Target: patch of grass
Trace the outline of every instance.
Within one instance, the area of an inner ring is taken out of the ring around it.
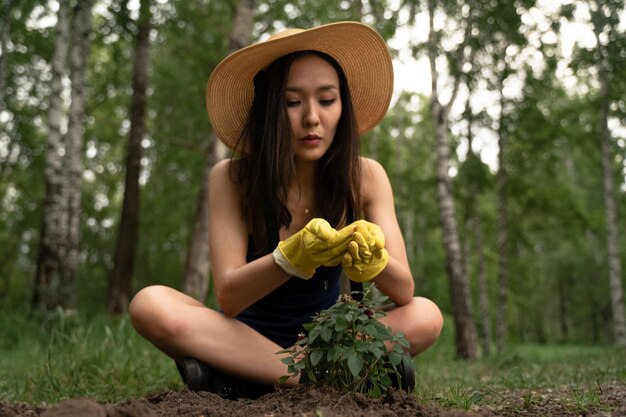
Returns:
[[[52,404],[68,398],[88,397],[98,401],[111,403],[183,387],[173,362],[135,332],[126,316],[114,318],[103,315],[88,316],[74,312],[58,311],[44,315],[10,310],[0,311],[0,402],[21,402],[33,405]],[[473,410],[478,408],[501,409],[530,413],[539,405],[556,402],[573,413],[584,414],[591,409],[610,411],[602,401],[603,390],[608,386],[626,386],[626,350],[599,346],[559,346],[515,345],[504,354],[471,362],[455,359],[452,339],[453,327],[448,324],[440,341],[431,349],[414,360],[418,369],[416,394],[424,404]]]
[[[492,408],[508,407],[528,410],[545,400],[546,395],[556,395],[558,402],[568,409],[582,413],[593,408],[601,408],[602,386],[626,386],[626,350],[608,346],[536,345],[512,345],[507,352],[471,362],[455,359],[451,333],[453,329],[448,326],[439,342],[431,349],[414,360],[419,368],[417,395],[427,404],[468,409],[483,407]]]
[[[10,335],[0,345],[0,401],[12,403],[19,402],[35,405],[55,403],[67,398],[90,397],[102,402],[116,402],[133,397],[141,397],[147,393],[182,387],[172,361],[136,334],[127,317],[111,318],[103,315],[91,317],[82,316],[76,313],[59,310],[52,313],[29,315],[22,313],[3,312],[0,327],[3,335]],[[13,337],[14,332],[21,336]]]
[[[593,407],[600,405],[600,396],[602,389],[600,384],[596,379],[595,383],[588,381],[584,381],[577,380],[570,388],[570,396],[576,409],[583,410]]]

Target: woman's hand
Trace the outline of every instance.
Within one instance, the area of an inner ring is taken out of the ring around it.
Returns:
[[[347,250],[353,234],[352,230],[345,228],[338,232],[326,220],[319,218],[314,218],[303,229],[278,244],[273,253],[274,260],[281,268],[291,275],[310,280],[318,266],[335,266],[340,264]]]
[[[348,245],[348,251],[344,254],[342,265],[347,276],[352,280],[358,282],[362,282],[371,280],[377,276],[386,266],[390,257],[385,247],[385,238],[381,228],[377,225],[364,220],[360,220],[346,227],[354,231],[351,240]]]
[[[273,254],[275,262],[289,274],[304,279],[310,279],[314,274],[317,267],[342,265],[346,274],[351,280],[359,282],[369,281],[374,278],[384,269],[387,264],[389,256],[385,247],[385,238],[381,228],[377,225],[363,220],[359,220],[337,231],[325,220],[320,218],[314,218],[304,228],[290,237],[279,243]]]

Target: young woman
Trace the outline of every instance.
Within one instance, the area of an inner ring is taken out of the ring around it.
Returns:
[[[290,29],[229,56],[214,70],[207,87],[207,111],[218,138],[241,157],[223,160],[215,165],[210,176],[210,246],[212,274],[220,311],[211,310],[198,301],[169,287],[151,286],[140,290],[128,308],[134,325],[138,332],[175,360],[186,384],[192,389],[213,391],[225,396],[256,396],[268,391],[287,370],[277,352],[294,344],[303,326],[319,311],[333,305],[339,294],[339,278],[342,271],[355,282],[371,281],[396,304],[381,321],[392,329],[404,333],[410,344],[409,354],[416,355],[437,341],[444,320],[434,302],[414,295],[414,284],[395,210],[392,189],[384,168],[377,162],[360,156],[360,134],[376,126],[387,111],[393,88],[393,71],[390,55],[383,39],[368,26],[353,22],[341,22],[304,30]],[[405,368],[400,386],[412,389],[411,373]],[[288,379],[286,386],[298,384],[297,378]]]

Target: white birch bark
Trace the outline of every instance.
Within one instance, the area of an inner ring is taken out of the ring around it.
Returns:
[[[596,24],[594,28],[599,56],[597,65],[600,85],[600,139],[603,180],[603,195],[605,211],[607,238],[607,248],[609,283],[613,323],[613,335],[616,346],[626,346],[626,328],[623,290],[618,228],[619,226],[615,194],[614,173],[611,132],[608,127],[609,105],[609,85],[607,65],[607,52],[601,38],[601,30]],[[600,11],[602,5],[598,4]]]
[[[446,254],[446,267],[449,278],[456,337],[456,350],[457,356],[467,359],[474,359],[477,355],[476,329],[468,305],[469,296],[467,284],[467,278],[464,272],[461,248],[456,217],[456,213],[449,174],[449,139],[448,134],[449,112],[458,92],[460,81],[460,76],[454,77],[454,83],[451,96],[447,104],[441,104],[438,92],[438,78],[436,62],[438,45],[434,28],[435,0],[430,0],[428,4],[429,18],[428,52],[431,74],[431,116],[434,123],[436,139],[437,183],[437,192],[442,230],[443,243]],[[471,26],[468,22],[465,39],[469,36]]]
[[[496,184],[498,204],[498,218],[497,239],[499,256],[498,257],[497,302],[496,307],[497,312],[496,319],[496,345],[499,352],[504,351],[507,343],[507,313],[508,291],[508,210],[506,194],[506,185],[508,177],[506,167],[506,161],[507,141],[502,128],[502,113],[500,117],[500,124],[498,130],[498,145],[499,146],[497,180]],[[499,85],[501,114],[504,106],[503,85],[504,80],[501,79]]]
[[[69,0],[59,0],[59,7],[55,32],[55,41],[51,67],[52,74],[50,104],[48,111],[48,133],[44,172],[46,187],[37,266],[35,286],[32,301],[33,305],[51,308],[59,304],[58,296],[53,295],[58,291],[59,285],[60,262],[66,255],[65,237],[67,233],[67,205],[65,176],[63,172],[63,157],[65,150],[62,143],[62,126],[64,115],[64,104],[62,96],[63,80],[66,76],[66,64],[68,52],[69,24]]]
[[[74,285],[79,256],[83,159],[84,124],[85,106],[85,90],[86,68],[89,51],[89,40],[92,24],[92,7],[95,0],[81,0],[75,5],[71,33],[72,40],[70,56],[71,78],[71,101],[69,113],[68,131],[66,137],[66,161],[65,165],[67,180],[68,211],[67,218],[68,223],[66,239],[67,250],[62,269],[62,281],[63,303],[68,306],[74,306],[76,296]]]

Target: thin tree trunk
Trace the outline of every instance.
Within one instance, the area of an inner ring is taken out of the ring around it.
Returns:
[[[59,305],[60,299],[59,294],[61,261],[66,255],[65,237],[67,236],[67,206],[65,177],[63,169],[63,148],[61,127],[63,116],[62,80],[66,75],[66,62],[68,53],[69,21],[69,0],[60,0],[55,31],[55,47],[51,65],[52,80],[51,85],[50,106],[48,110],[48,135],[44,173],[45,179],[45,196],[43,206],[43,216],[40,233],[39,250],[37,260],[35,283],[31,302],[34,307],[44,307],[50,309]]]
[[[209,285],[210,258],[208,209],[209,181],[209,175],[214,164],[228,155],[228,149],[218,140],[213,132],[209,140],[213,145],[212,153],[207,159],[207,164],[204,169],[203,174],[202,186],[200,191],[192,235],[187,256],[183,284],[183,292],[203,302],[207,296]],[[229,38],[229,54],[249,44],[254,22],[254,0],[240,0],[237,4],[232,31]]]
[[[467,280],[463,270],[463,264],[454,204],[448,172],[449,166],[448,135],[446,123],[442,123],[437,126],[436,138],[437,142],[437,193],[440,210],[440,221],[442,226],[443,242],[446,254],[446,268],[448,275],[455,323],[457,355],[462,358],[469,359],[476,359],[476,332],[469,308],[467,288]],[[441,112],[436,104],[433,104],[433,118],[441,120]]]
[[[8,55],[7,46],[9,42],[11,22],[11,12],[13,4],[13,0],[4,0],[0,23],[0,49],[2,53],[0,56],[0,113],[7,109],[6,96],[7,77]],[[0,120],[0,140],[6,140],[6,157],[0,163],[0,180],[4,177],[10,165],[11,158],[13,153],[17,148],[17,144],[12,135],[8,130],[9,126]],[[6,191],[6,186],[0,187],[0,200],[2,200]]]
[[[483,240],[481,216],[478,213],[474,226],[474,234],[476,242],[478,257],[478,269],[477,273],[478,291],[478,305],[480,316],[480,337],[482,341],[483,354],[488,357],[491,353],[491,324],[489,302],[485,256],[483,248]]]
[[[0,56],[0,111],[6,110],[6,92],[7,70],[7,45],[9,41],[11,22],[11,12],[13,4],[13,0],[4,0],[3,3],[2,18],[0,22],[0,50],[3,52]]]
[[[187,254],[183,284],[183,292],[202,302],[206,300],[209,287],[209,272],[210,266],[209,253],[208,194],[209,174],[214,163],[213,161],[206,163],[204,168],[200,193],[199,192],[195,221],[188,253]]]
[[[618,233],[619,227],[616,204],[613,160],[612,143],[611,134],[608,128],[609,106],[609,86],[606,51],[602,43],[600,35],[600,29],[596,24],[594,28],[599,55],[598,64],[598,73],[600,85],[600,138],[603,179],[603,190],[607,235],[607,247],[609,282],[613,323],[613,335],[615,343],[619,346],[626,346],[626,329],[622,280],[622,272],[620,256],[619,237]]]
[[[496,184],[498,203],[498,226],[497,237],[499,258],[498,263],[497,305],[496,328],[496,340],[497,350],[500,352],[504,351],[507,341],[507,336],[506,332],[507,324],[506,312],[508,293],[508,209],[506,195],[506,185],[508,177],[506,167],[506,155],[507,143],[506,136],[503,131],[502,120],[504,108],[503,83],[503,78],[499,86],[500,94],[500,105],[501,109],[499,126],[498,131],[498,147],[499,145],[497,180]]]
[[[567,298],[566,289],[568,284],[564,278],[559,278],[557,286],[557,303],[559,315],[558,322],[560,333],[560,338],[563,342],[569,340],[568,312],[567,305]]]
[[[79,255],[80,237],[81,203],[83,167],[83,148],[85,104],[85,89],[86,67],[89,51],[89,40],[92,24],[92,12],[93,0],[81,0],[75,6],[73,15],[71,61],[71,82],[72,88],[69,114],[68,131],[66,137],[66,160],[65,167],[67,171],[68,224],[66,241],[67,245],[66,257],[62,260],[62,304],[66,307],[74,307],[76,300],[76,291],[74,286]]]
[[[133,93],[130,111],[131,114],[129,140],[127,151],[125,188],[123,205],[119,229],[114,268],[111,280],[108,308],[109,313],[118,314],[126,311],[130,298],[132,277],[134,272],[135,259],[138,240],[138,226],[139,200],[140,196],[139,183],[142,153],[141,144],[146,128],[146,93],[148,85],[149,67],[150,33],[151,29],[150,0],[140,0],[140,13],[136,43],[133,82]]]
[[[479,336],[482,348],[482,352],[485,357],[491,355],[491,325],[489,311],[489,302],[486,273],[482,229],[481,214],[478,208],[478,187],[476,183],[471,183],[470,188],[468,206],[468,215],[470,220],[467,223],[467,241],[470,241],[472,235],[474,242],[474,249],[477,259],[477,269],[476,273],[478,290]],[[473,148],[473,127],[474,117],[471,106],[471,91],[468,91],[468,96],[466,104],[467,124],[468,156],[476,158]],[[466,259],[466,265],[468,265],[467,273],[471,275],[469,257],[471,252],[468,248],[468,255]],[[470,303],[470,312],[474,309]]]
[[[437,41],[433,23],[436,4],[435,0],[428,1],[430,27],[428,41],[428,53],[430,62],[432,90],[431,97],[431,115],[435,128],[436,143],[437,183],[437,192],[442,230],[443,243],[446,255],[446,268],[448,273],[454,319],[455,323],[456,349],[457,356],[466,359],[475,359],[477,355],[477,344],[475,327],[468,304],[467,279],[464,271],[454,202],[449,174],[449,145],[448,118],[450,108],[456,97],[460,81],[460,76],[455,77],[453,92],[449,102],[445,105],[441,104],[438,97],[436,60],[437,52]],[[466,38],[469,34],[469,23]]]

